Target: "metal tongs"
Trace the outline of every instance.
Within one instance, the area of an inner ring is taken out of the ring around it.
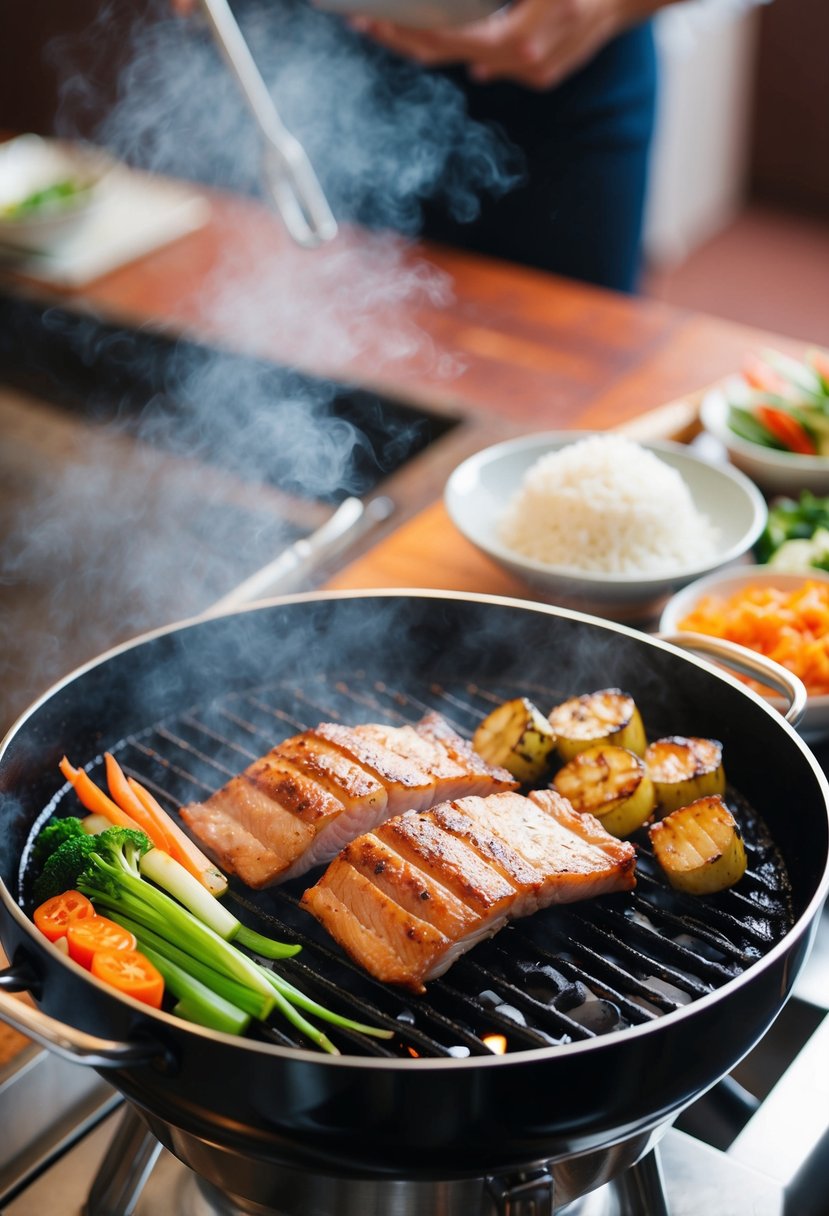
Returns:
[[[303,146],[285,127],[239,27],[226,0],[201,0],[217,45],[231,70],[264,138],[263,173],[270,193],[292,238],[301,246],[311,248],[333,239],[337,232],[337,224]]]

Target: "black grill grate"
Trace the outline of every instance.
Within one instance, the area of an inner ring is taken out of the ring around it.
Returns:
[[[297,901],[316,877],[314,872],[282,887],[255,893],[235,883],[230,894],[238,916],[274,936],[302,943],[302,953],[281,966],[289,978],[313,998],[349,1016],[396,1030],[394,1039],[384,1043],[338,1030],[332,1036],[342,1052],[382,1056],[468,1056],[503,1050],[512,1052],[589,1039],[612,1030],[648,1023],[711,992],[745,970],[780,940],[792,923],[788,881],[783,863],[758,814],[732,790],[728,797],[744,835],[750,868],[738,888],[704,900],[676,893],[662,880],[644,831],[633,838],[638,850],[636,891],[552,909],[513,923],[460,959],[419,999],[377,982],[351,963]],[[112,747],[124,768],[150,789],[167,809],[204,798],[285,737],[323,721],[413,723],[428,709],[438,710],[463,734],[469,735],[494,704],[523,692],[542,706],[554,704],[564,695],[553,689],[423,685],[405,694],[359,673],[343,682],[320,679],[301,688],[282,683],[226,696],[162,722]],[[280,1045],[306,1046],[287,1025],[276,1022],[256,1032]],[[643,708],[651,738],[660,733]]]

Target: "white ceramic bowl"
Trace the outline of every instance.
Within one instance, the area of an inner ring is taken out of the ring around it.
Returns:
[[[721,570],[695,581],[677,592],[666,604],[659,620],[659,632],[667,634],[681,634],[679,624],[704,595],[727,596],[750,584],[764,584],[786,590],[794,590],[808,581],[819,581],[829,584],[829,574],[816,570],[806,574],[791,574],[773,570],[766,566],[758,565]],[[829,735],[829,695],[809,695],[806,710],[798,726],[799,732],[812,741]],[[771,696],[770,701],[782,709],[783,701]]]
[[[712,559],[655,575],[607,574],[549,565],[514,552],[499,539],[498,529],[507,504],[519,488],[528,470],[545,454],[587,437],[588,433],[567,431],[528,435],[490,447],[468,458],[452,474],[446,486],[445,503],[452,521],[465,537],[495,562],[545,595],[552,602],[616,620],[643,621],[655,618],[666,599],[678,589],[709,571],[743,558],[760,534],[767,518],[767,507],[761,494],[748,478],[726,464],[714,465],[692,454],[685,446],[671,443],[640,443],[678,471],[689,488],[697,509],[711,519],[719,531],[719,545]]]
[[[718,387],[709,391],[703,399],[700,415],[704,428],[724,446],[731,462],[750,477],[767,495],[798,495],[801,490],[807,489],[819,495],[829,495],[829,457],[811,456],[777,450],[740,438],[728,426],[728,403],[724,389]]]
[[[105,153],[90,146],[47,139],[29,134],[0,144],[0,247],[7,251],[40,252],[47,251],[76,231],[94,210],[99,200],[99,185],[113,163]],[[63,182],[72,182],[75,188],[71,194],[52,205],[18,217],[4,214],[5,209],[22,201],[33,194]]]

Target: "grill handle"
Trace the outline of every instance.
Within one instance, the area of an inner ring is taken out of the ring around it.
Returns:
[[[657,638],[674,646],[709,659],[735,673],[752,678],[782,694],[788,703],[783,716],[792,726],[796,726],[805,712],[808,694],[804,684],[796,675],[772,660],[735,643],[707,635],[688,632],[675,634],[656,633]]]
[[[33,1006],[16,999],[11,994],[38,990],[40,985],[34,972],[24,965],[0,969],[0,1019],[36,1043],[70,1062],[101,1069],[114,1069],[152,1064],[166,1072],[171,1071],[173,1062],[169,1054],[158,1042],[145,1038],[130,1043],[104,1039],[85,1033],[52,1018]]]

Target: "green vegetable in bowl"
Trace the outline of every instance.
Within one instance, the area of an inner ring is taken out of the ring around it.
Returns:
[[[829,555],[824,551],[825,545],[821,532],[829,538],[829,497],[819,497],[808,491],[803,491],[798,500],[783,498],[775,500],[769,507],[767,523],[755,547],[755,555],[760,563],[773,563],[777,568],[794,569],[793,561],[806,559],[805,565],[798,565],[797,569],[819,568],[829,570]],[[778,557],[784,548],[796,543],[800,546],[796,550],[789,549]]]
[[[806,573],[810,570],[817,569],[829,572],[829,531],[825,528],[818,528],[810,539],[795,539],[784,542],[772,555],[768,563],[770,567],[787,573]]]

